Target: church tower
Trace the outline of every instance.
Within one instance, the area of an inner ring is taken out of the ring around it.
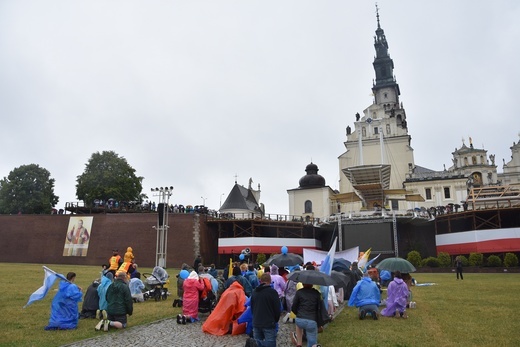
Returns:
[[[411,137],[408,133],[406,114],[402,104],[399,99],[400,93],[399,86],[394,75],[394,63],[388,51],[389,47],[384,31],[381,27],[379,13],[377,9],[377,27],[374,38],[375,56],[373,63],[376,78],[372,84],[373,103],[364,110],[362,117],[358,112],[355,116],[354,129],[348,126],[346,130],[347,139],[344,143],[347,151],[339,156],[340,180],[339,188],[343,197],[350,195],[351,199],[342,199],[343,203],[351,203],[345,210],[371,209],[377,205],[395,209],[406,209],[406,204],[403,200],[402,191],[406,175],[414,166],[413,150],[411,146]],[[394,196],[386,194],[389,190],[394,190]]]

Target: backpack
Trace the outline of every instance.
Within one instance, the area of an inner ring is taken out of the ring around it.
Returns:
[[[204,288],[200,294],[200,300],[208,300],[212,301],[216,298],[214,292],[213,294],[211,282],[209,278],[202,278],[204,284]]]

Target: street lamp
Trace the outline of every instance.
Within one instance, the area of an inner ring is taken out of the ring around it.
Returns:
[[[201,198],[203,201],[203,205],[201,206],[205,206],[205,202],[207,198],[201,196]]]
[[[220,196],[220,206],[219,207],[223,206],[222,205],[222,196],[226,195],[224,194],[226,193],[222,193]]]
[[[167,232],[169,227],[168,224],[169,199],[173,192],[173,186],[168,187],[152,188],[151,187],[151,191],[156,194],[152,194],[159,197],[159,202],[157,206],[158,216],[158,220],[157,227],[155,227],[157,231],[156,256],[156,266],[166,267],[167,249]]]

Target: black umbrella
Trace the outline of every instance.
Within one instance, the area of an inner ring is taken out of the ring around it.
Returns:
[[[350,277],[345,274],[341,272],[332,270],[334,271],[331,272],[331,277],[336,281],[337,285],[337,286],[342,287],[346,290],[350,282]]]
[[[286,278],[295,282],[302,282],[303,284],[322,285],[324,286],[337,285],[336,281],[330,276],[322,272],[315,270],[307,270],[303,271],[298,271],[290,273]]]
[[[345,259],[341,258],[335,258],[333,264],[332,269],[337,271],[341,271],[350,269],[351,263],[351,262]]]
[[[272,257],[266,262],[269,265],[276,265],[280,268],[288,266],[292,266],[303,263],[303,259],[300,255],[292,253],[288,253],[286,254],[279,254]]]
[[[415,272],[416,268],[410,262],[405,259],[397,257],[394,257],[385,259],[378,264],[375,268],[382,270],[387,270],[391,272],[399,271],[402,273],[408,273]]]

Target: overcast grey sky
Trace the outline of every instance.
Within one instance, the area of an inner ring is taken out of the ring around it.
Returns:
[[[93,152],[111,150],[126,158],[143,179],[144,192],[150,196],[150,187],[175,186],[171,203],[203,204],[216,209],[232,188],[236,173],[238,182],[246,187],[251,176],[255,187],[260,182],[267,213],[288,213],[288,189],[296,188],[308,162],[316,162],[328,185],[337,190],[340,172],[337,157],[344,152],[345,129],[371,102],[374,54],[373,39],[376,24],[374,1],[93,1],[4,1],[0,1],[0,178],[18,166],[34,163],[47,169],[56,180],[55,192],[60,198],[58,208],[75,199],[75,183]],[[510,146],[519,139],[520,119],[517,113],[520,75],[520,2],[515,0],[483,1],[379,1],[381,25],[386,35],[407,118],[416,164],[436,170],[451,166],[451,152],[471,135],[474,145],[495,154],[500,173],[503,159],[510,160]]]

